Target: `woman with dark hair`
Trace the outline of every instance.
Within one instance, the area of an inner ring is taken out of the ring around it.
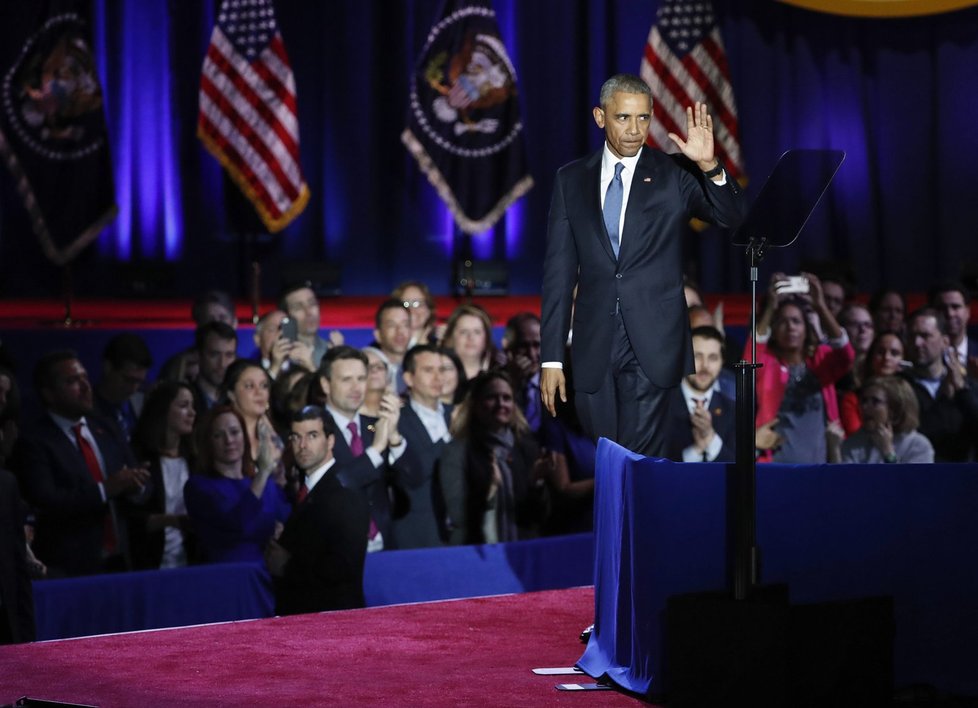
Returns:
[[[884,332],[879,334],[872,340],[857,374],[854,378],[857,390],[846,390],[842,395],[839,402],[842,425],[846,435],[851,435],[861,427],[862,420],[858,389],[863,383],[874,377],[895,375],[909,363],[904,361],[904,347],[902,339],[894,332]]]
[[[934,461],[934,450],[929,440],[916,430],[919,424],[919,409],[915,393],[908,382],[896,376],[881,376],[867,380],[859,394],[863,420],[863,426],[841,444],[841,461],[848,463],[930,463]]]
[[[460,360],[453,350],[441,347],[439,349],[441,357],[441,370],[443,382],[441,401],[447,405],[459,405],[464,399],[464,388],[462,384],[465,379],[464,368]]]
[[[128,515],[130,547],[134,569],[149,569],[181,567],[196,559],[183,492],[195,462],[193,430],[195,420],[194,395],[191,385],[183,381],[163,381],[154,387],[147,396],[132,435],[132,446],[138,460],[149,464],[151,495],[144,505],[133,505]]]
[[[258,453],[260,430],[266,428],[269,434],[268,441],[278,449],[279,457],[284,449],[284,443],[280,436],[275,432],[268,415],[270,407],[272,380],[268,372],[253,360],[238,359],[227,368],[217,400],[229,402],[241,415],[244,420],[250,448],[254,456]],[[286,472],[284,464],[280,462],[273,471],[273,481],[283,488],[286,482]],[[257,461],[253,456],[252,461]]]
[[[515,403],[513,386],[507,374],[500,370],[490,370],[477,376],[452,423],[453,440],[445,447],[438,465],[437,474],[446,513],[447,541],[452,544],[475,544],[513,541],[534,536],[545,512],[545,489],[541,475],[543,462],[538,460],[540,452],[523,415]]]
[[[435,343],[437,338],[436,331],[436,303],[428,287],[424,282],[416,280],[409,280],[401,283],[392,292],[392,297],[401,301],[403,305],[409,312],[412,333],[409,348],[418,344]]]
[[[257,463],[253,462],[244,419],[234,407],[222,404],[211,409],[198,424],[196,434],[199,473],[191,476],[184,489],[186,506],[204,557],[209,562],[262,561],[264,547],[270,539],[278,535],[290,511],[283,492],[275,483],[268,483],[273,470],[280,460],[280,450],[270,441],[271,427],[264,424],[259,431],[259,449]]]
[[[885,288],[874,293],[868,303],[868,308],[874,321],[876,332],[890,331],[903,336],[905,329],[905,317],[907,313],[906,301],[902,293],[896,290]]]
[[[761,461],[810,464],[826,462],[828,453],[826,434],[830,426],[838,428],[839,414],[835,383],[852,369],[854,352],[846,334],[827,307],[819,279],[805,272],[809,292],[803,297],[783,293],[787,280],[784,274],[775,273],[772,277],[765,309],[757,325],[757,362],[762,364],[756,375],[757,402],[755,443]],[[830,343],[820,344],[810,317],[816,316]],[[745,358],[750,356],[748,340]]]

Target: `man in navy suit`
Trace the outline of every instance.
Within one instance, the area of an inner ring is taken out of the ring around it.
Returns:
[[[303,483],[295,506],[278,541],[270,541],[264,557],[274,581],[277,614],[282,615],[364,607],[363,576],[370,516],[366,500],[358,492],[343,486],[337,478],[338,468],[332,453],[338,433],[331,415],[320,406],[307,406],[292,416],[289,440],[297,468],[303,473]]]
[[[684,378],[679,387],[673,390],[669,443],[669,457],[675,461],[694,462],[735,462],[735,402],[721,392],[718,379],[724,362],[724,337],[718,330],[710,325],[693,328],[691,336],[696,372]]]
[[[333,451],[339,467],[337,475],[344,487],[360,491],[370,507],[371,522],[367,552],[393,548],[392,515],[404,513],[406,490],[423,484],[423,474],[406,442],[398,430],[401,404],[400,398],[392,391],[385,392],[380,404],[380,415],[376,418],[360,414],[359,410],[365,400],[368,361],[366,355],[352,347],[342,345],[329,349],[319,366],[320,385],[328,397],[327,409],[332,416],[339,432]]]
[[[408,350],[403,361],[403,376],[408,388],[408,397],[401,411],[398,428],[417,460],[423,476],[423,482],[417,487],[407,489],[408,508],[403,517],[394,520],[393,530],[397,548],[412,548],[440,546],[442,542],[439,531],[441,522],[444,518],[442,501],[433,488],[433,480],[436,465],[446,444],[451,438],[449,431],[452,407],[441,402],[440,398],[444,380],[442,374],[442,350],[433,344],[420,344]]]
[[[970,320],[971,302],[970,291],[962,284],[955,281],[947,281],[938,284],[929,290],[929,302],[931,307],[943,313],[947,326],[947,335],[951,345],[955,350],[960,364],[966,368],[967,375],[978,380],[978,341],[968,335],[968,328]]]
[[[670,134],[682,155],[669,155],[643,146],[652,116],[651,89],[638,77],[620,73],[605,82],[592,117],[605,134],[605,145],[598,152],[561,168],[557,173],[550,211],[542,297],[542,401],[553,416],[556,396],[566,401],[563,358],[573,310],[573,337],[571,349],[575,375],[576,404],[582,425],[592,437],[607,437],[638,453],[665,457],[670,390],[694,370],[682,273],[682,243],[690,216],[731,228],[744,218],[745,206],[739,186],[728,177],[714,154],[713,123],[705,105],[686,108],[686,139]]]
[[[49,575],[79,575],[126,569],[125,540],[116,502],[120,497],[144,494],[149,472],[137,466],[129,447],[115,423],[94,413],[93,392],[85,369],[74,352],[66,350],[47,354],[38,361],[34,373],[34,385],[46,409],[34,430],[20,439],[22,445],[17,455],[20,480],[25,499],[38,510],[34,547],[37,557],[49,566]]]

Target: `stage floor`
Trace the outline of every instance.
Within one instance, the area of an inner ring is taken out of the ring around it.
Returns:
[[[22,696],[104,706],[257,706],[261,705],[430,706],[617,706],[641,704],[640,700],[612,690],[596,692],[559,692],[554,685],[563,682],[593,682],[586,676],[536,676],[531,668],[574,665],[584,649],[577,636],[590,621],[594,610],[593,587],[355,610],[0,647],[0,704],[12,703]]]

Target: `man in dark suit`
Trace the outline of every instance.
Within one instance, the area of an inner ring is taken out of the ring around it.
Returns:
[[[401,411],[398,427],[417,461],[424,480],[418,487],[406,489],[408,505],[407,513],[393,521],[394,540],[399,549],[437,546],[442,545],[439,530],[441,500],[434,497],[433,480],[436,465],[446,444],[451,438],[449,431],[452,407],[439,401],[443,385],[441,349],[432,344],[421,344],[409,349],[403,360],[403,376],[408,388],[407,400]]]
[[[929,292],[929,303],[931,307],[943,313],[946,323],[948,338],[961,365],[965,367],[967,375],[974,379],[978,379],[978,340],[969,336],[968,329],[970,320],[971,304],[970,292],[961,282],[945,281],[934,286]]]
[[[651,91],[641,78],[620,73],[604,83],[593,118],[606,135],[603,149],[558,170],[550,211],[542,297],[542,401],[553,416],[557,394],[566,401],[562,363],[573,310],[572,358],[574,364],[577,408],[582,425],[592,437],[608,437],[638,453],[665,456],[670,390],[694,370],[681,266],[682,244],[690,216],[731,228],[741,222],[746,208],[738,185],[729,179],[714,154],[712,119],[704,104],[686,109],[687,138],[669,134],[683,154],[672,156],[643,146],[652,116]]]
[[[332,416],[339,432],[333,451],[339,467],[337,477],[345,487],[359,491],[365,498],[370,508],[371,521],[367,551],[371,552],[395,547],[392,525],[392,515],[404,513],[406,489],[415,488],[424,483],[422,471],[398,428],[401,405],[400,397],[389,390],[380,401],[380,415],[376,418],[358,413],[365,399],[368,361],[366,355],[352,347],[341,345],[328,350],[318,369],[320,385],[328,397],[327,409]]]
[[[366,500],[358,492],[344,487],[337,478],[338,469],[332,453],[338,433],[331,415],[319,406],[307,406],[292,416],[289,440],[297,468],[303,473],[303,482],[293,510],[278,541],[271,541],[265,553],[265,560],[274,579],[277,614],[282,615],[364,607],[363,576],[370,517]]]
[[[125,540],[115,502],[122,496],[144,494],[149,472],[138,466],[118,427],[111,421],[93,412],[93,392],[85,369],[74,352],[65,350],[47,354],[39,360],[34,372],[34,384],[46,410],[34,430],[20,439],[21,446],[16,456],[20,481],[26,500],[38,510],[34,548],[39,559],[48,565],[50,575],[78,575],[125,569]]]
[[[691,335],[696,372],[684,378],[679,387],[673,390],[669,442],[669,457],[675,461],[694,462],[735,462],[735,402],[720,391],[719,378],[724,360],[724,337],[718,330],[710,325],[693,328]]]

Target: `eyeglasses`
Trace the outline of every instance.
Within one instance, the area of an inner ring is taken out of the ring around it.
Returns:
[[[427,304],[424,300],[406,300],[402,302],[403,307],[409,309],[416,309]]]
[[[388,368],[387,364],[380,362],[376,362],[369,364],[368,369],[371,372],[382,371],[386,371]]]

